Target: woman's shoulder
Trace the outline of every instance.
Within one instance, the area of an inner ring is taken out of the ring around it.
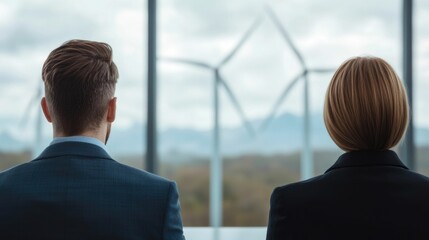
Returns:
[[[295,196],[295,197],[309,194],[314,193],[316,189],[320,187],[321,181],[324,181],[323,180],[325,176],[324,175],[320,175],[315,177],[305,180],[287,184],[285,185],[274,188],[272,195],[272,199],[275,198],[288,198],[289,200]]]

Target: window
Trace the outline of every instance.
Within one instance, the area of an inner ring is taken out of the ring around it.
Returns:
[[[300,1],[223,0],[211,1],[176,1],[158,0],[158,121],[160,174],[176,181],[180,190],[182,213],[188,239],[200,239],[202,235],[211,234],[211,228],[193,228],[210,226],[213,216],[210,209],[211,193],[211,162],[214,152],[214,117],[217,109],[219,116],[219,156],[223,164],[221,169],[222,197],[221,225],[225,227],[251,227],[244,230],[237,228],[224,228],[221,232],[222,239],[232,239],[240,235],[241,239],[264,238],[269,208],[269,198],[273,188],[323,173],[341,154],[325,130],[322,115],[325,90],[334,71],[344,60],[357,55],[372,55],[384,58],[402,75],[401,28],[401,0],[359,1],[310,0]],[[40,75],[42,64],[51,50],[69,39],[80,38],[108,42],[113,48],[120,75],[117,87],[118,111],[108,148],[113,157],[126,164],[139,168],[143,167],[146,112],[147,1],[115,0],[72,1],[34,0],[2,0],[0,4],[0,143],[0,170],[25,162],[38,153],[51,141],[51,128],[44,120],[39,107],[41,83]],[[415,0],[415,37],[414,108],[418,171],[428,176],[429,124],[429,113],[426,109],[429,71],[426,55],[429,50],[428,34],[426,30],[429,4],[421,0]],[[305,79],[307,79],[308,95],[305,99]],[[214,104],[216,90],[218,94],[218,108]]]
[[[335,1],[272,1],[267,5],[262,1],[213,1],[201,3],[192,1],[179,2],[159,1],[159,85],[161,174],[174,179],[179,183],[185,226],[206,226],[210,224],[210,162],[213,152],[214,131],[214,81],[218,70],[219,78],[220,151],[223,162],[223,208],[222,226],[265,226],[267,222],[270,195],[273,188],[323,173],[341,154],[325,130],[322,115],[325,90],[335,69],[345,60],[355,55],[372,55],[384,58],[401,73],[401,1],[395,1],[384,4],[358,1],[339,2]],[[304,78],[294,81],[304,70],[308,70],[310,147],[312,162],[306,166],[300,164],[304,152],[305,130]],[[287,87],[293,85],[282,101],[279,100]],[[242,46],[234,52],[235,48],[247,34]],[[293,48],[303,57],[305,68]],[[273,111],[278,100],[278,107]],[[291,38],[292,44],[286,39]]]

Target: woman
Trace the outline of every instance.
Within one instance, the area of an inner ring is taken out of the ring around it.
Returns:
[[[408,106],[406,93],[400,80],[390,65],[382,59],[374,57],[357,57],[344,62],[334,75],[327,90],[324,109],[325,124],[332,139],[345,152],[324,174],[308,180],[276,188],[271,195],[271,205],[267,235],[267,240],[294,239],[429,239],[429,178],[413,172],[408,169],[391,149],[399,143],[406,130],[408,121]]]

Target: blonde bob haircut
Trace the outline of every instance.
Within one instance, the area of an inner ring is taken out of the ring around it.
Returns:
[[[336,71],[331,81],[327,90],[324,108],[324,119],[327,130],[331,137],[338,146],[345,151],[370,150],[384,150],[389,149],[397,145],[400,141],[406,130],[408,123],[409,115],[407,96],[405,89],[401,81],[393,69],[387,62],[380,58],[374,57],[355,57],[343,63]]]

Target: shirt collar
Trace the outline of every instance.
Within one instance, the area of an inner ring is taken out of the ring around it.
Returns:
[[[57,157],[70,155],[71,156],[80,156],[88,158],[95,158],[113,160],[105,150],[97,145],[89,143],[84,142],[72,141],[62,142],[53,144],[49,146],[36,158],[32,161],[36,161],[55,158]]]
[[[397,155],[394,151],[388,150],[377,151],[373,150],[374,151],[355,151],[349,152],[342,154],[332,167],[331,167],[325,172],[328,172],[335,169],[351,167],[356,167],[377,166],[387,166],[400,167],[406,169],[408,169],[401,161]]]
[[[106,145],[96,138],[84,136],[69,136],[67,137],[55,137],[50,144],[51,145],[66,142],[80,142],[92,144],[100,147],[107,152],[107,150]]]

